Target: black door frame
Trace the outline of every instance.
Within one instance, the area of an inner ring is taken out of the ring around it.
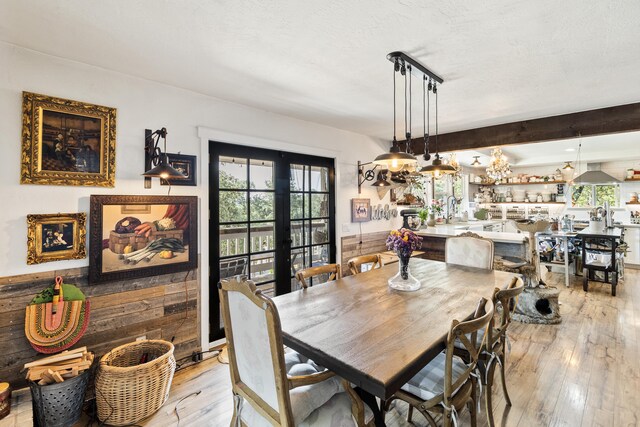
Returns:
[[[331,158],[225,143],[209,140],[209,237],[209,288],[209,343],[224,337],[224,331],[219,328],[220,308],[217,285],[220,279],[219,262],[220,245],[219,234],[219,185],[219,157],[224,156],[257,159],[270,161],[274,163],[275,182],[275,252],[274,256],[275,276],[275,294],[280,295],[291,291],[290,190],[290,164],[297,164],[329,168],[329,262],[335,262],[337,251],[336,245],[335,200],[335,160]]]

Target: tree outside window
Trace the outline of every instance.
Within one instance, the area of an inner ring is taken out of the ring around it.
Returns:
[[[572,207],[582,207],[587,208],[599,206],[603,206],[605,202],[609,202],[610,206],[615,207],[619,207],[620,193],[619,184],[581,184],[571,186]]]

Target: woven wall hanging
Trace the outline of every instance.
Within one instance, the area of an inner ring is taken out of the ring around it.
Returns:
[[[40,292],[30,303],[26,308],[25,325],[25,334],[33,348],[40,353],[48,354],[60,352],[71,347],[81,338],[85,331],[89,321],[90,303],[76,286],[63,283],[62,277],[57,276],[54,284]]]

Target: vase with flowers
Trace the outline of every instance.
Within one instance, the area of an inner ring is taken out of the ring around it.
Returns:
[[[412,252],[422,246],[422,238],[409,229],[402,228],[398,230],[392,230],[387,238],[386,245],[388,250],[392,250],[397,254],[399,262],[399,269],[398,273],[388,280],[388,284],[391,288],[403,291],[414,291],[419,289],[421,285],[419,280],[410,274],[409,263]]]
[[[441,201],[433,199],[431,204],[426,208],[429,212],[429,216],[427,222],[426,221],[427,226],[432,227],[436,226],[436,215],[442,215],[443,209],[443,205]]]

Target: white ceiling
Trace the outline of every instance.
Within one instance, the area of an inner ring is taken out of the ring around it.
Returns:
[[[513,167],[539,166],[546,165],[556,165],[561,166],[566,160],[575,163],[580,147],[580,157],[581,163],[592,162],[607,162],[619,160],[640,160],[640,132],[629,132],[625,133],[612,134],[527,144],[515,145],[502,147],[503,153]],[[474,160],[473,156],[478,156],[482,168],[486,168],[489,162],[492,148],[480,150],[468,150],[456,152],[456,158],[459,163],[468,167]]]
[[[499,0],[490,2],[415,0],[326,0],[313,2],[296,0],[146,0],[126,1],[82,0],[1,0],[0,5],[0,40],[47,53],[192,90],[200,93],[323,124],[381,138],[391,138],[391,63],[384,58],[389,51],[405,51],[446,79],[440,93],[440,131],[446,132],[640,101],[638,74],[640,67],[640,1],[522,0]],[[414,123],[420,123],[420,111],[416,107]]]

